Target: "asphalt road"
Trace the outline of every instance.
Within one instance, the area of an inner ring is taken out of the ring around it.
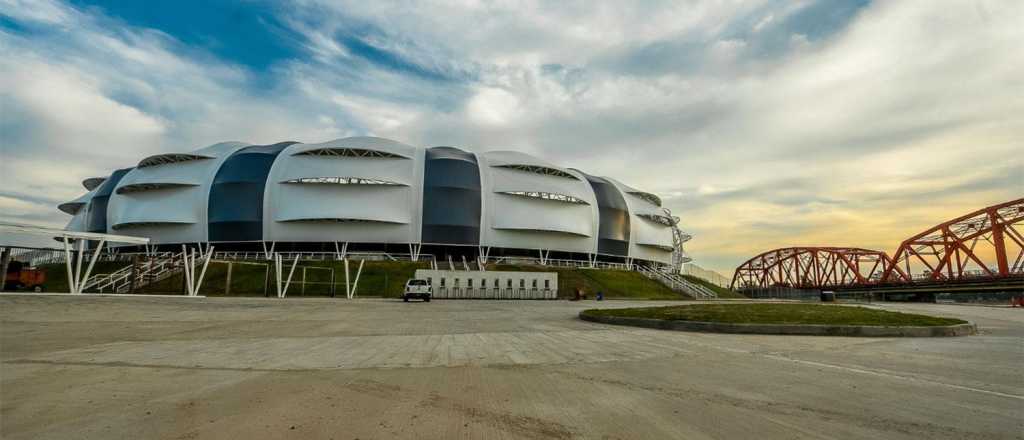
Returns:
[[[129,298],[6,295],[0,297],[0,431],[4,439],[224,438],[443,439],[609,439],[704,438],[973,439],[1024,438],[1024,309],[892,303],[884,307],[967,319],[978,324],[980,335],[954,338],[863,338],[721,335],[617,327],[580,321],[575,316],[582,308],[652,305],[656,302],[456,301],[405,304],[399,301],[325,299]]]

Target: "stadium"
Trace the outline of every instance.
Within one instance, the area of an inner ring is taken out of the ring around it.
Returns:
[[[452,147],[419,148],[383,138],[353,137],[315,144],[288,142],[266,145],[226,142],[187,152],[159,154],[142,159],[136,166],[113,171],[109,176],[86,179],[83,183],[88,193],[57,208],[73,217],[65,230],[149,237],[149,250],[180,250],[181,245],[215,245],[218,251],[261,252],[370,252],[476,258],[523,256],[558,259],[677,265],[685,259],[681,245],[689,237],[678,229],[679,219],[662,206],[659,196],[626,185],[610,177],[596,176],[515,151],[494,151],[477,154]]]

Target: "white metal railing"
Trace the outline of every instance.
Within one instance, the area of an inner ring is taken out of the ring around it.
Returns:
[[[542,262],[539,258],[525,257],[499,257],[489,262],[494,264],[531,265],[585,269],[604,269],[636,271],[653,280],[660,282],[674,291],[685,293],[697,299],[715,299],[718,295],[712,290],[684,278],[667,265],[604,262],[592,260],[546,259]],[[448,270],[468,269],[467,263],[463,259],[459,265],[450,257],[440,261],[432,254],[402,254],[362,252],[273,252],[283,260],[328,261],[343,259],[375,261],[428,261],[432,267],[447,266]],[[181,253],[167,252],[149,253],[148,258],[136,267],[135,287],[140,288],[182,272]],[[546,297],[551,293],[528,292],[517,289],[463,288],[459,289],[448,287],[445,294],[463,298],[489,298],[522,299]],[[112,273],[95,275],[84,288],[95,291],[124,293],[131,288],[131,265]],[[262,261],[267,260],[267,253],[258,251],[252,252],[216,251],[211,258],[218,260],[247,260]],[[118,253],[99,259],[109,261],[130,260],[133,254],[122,254]]]
[[[430,254],[420,254],[416,255],[403,253],[357,252],[282,252],[276,251],[273,253],[279,255],[286,260],[293,260],[297,257],[303,261],[326,261],[347,259],[352,260],[381,261],[420,261],[429,262],[435,258]],[[268,253],[260,251],[235,252],[231,251],[218,251],[213,253],[213,259],[222,260],[272,260]]]
[[[181,272],[183,267],[183,261],[177,253],[163,252],[140,263],[133,269],[132,264],[109,274],[99,274],[90,279],[83,290],[94,290],[102,293],[106,292],[123,293],[127,292],[132,286],[132,273],[135,272],[135,287],[140,288],[153,283],[161,281]]]
[[[637,271],[651,279],[658,281],[675,291],[685,293],[697,300],[716,299],[718,294],[706,287],[685,279],[680,275],[665,271],[651,268],[641,265],[637,265]]]
[[[501,257],[489,262],[495,264],[522,265],[534,265],[578,268],[585,269],[589,268],[600,269],[634,270],[635,264],[605,262],[597,261],[576,260],[564,259],[547,259],[542,264],[538,258],[528,257]]]
[[[681,273],[687,275],[693,276],[707,281],[720,287],[727,288],[730,286],[732,280],[728,277],[726,277],[715,271],[704,268],[691,262],[682,265]]]

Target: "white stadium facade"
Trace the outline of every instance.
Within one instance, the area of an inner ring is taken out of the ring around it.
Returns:
[[[355,137],[314,144],[287,142],[269,145],[253,145],[237,142],[218,143],[192,152],[160,154],[143,159],[134,167],[116,170],[106,177],[86,179],[83,184],[90,192],[58,208],[73,216],[66,230],[147,237],[156,249],[181,249],[181,245],[214,244],[218,251],[251,251],[334,252],[341,244],[350,251],[469,256],[526,256],[597,261],[644,261],[661,265],[680,264],[686,235],[678,230],[678,219],[661,206],[660,198],[607,177],[597,177],[518,152],[496,151],[476,154],[451,147],[419,148],[383,138]]]

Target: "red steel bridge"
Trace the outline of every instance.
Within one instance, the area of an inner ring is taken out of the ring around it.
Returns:
[[[1024,198],[984,208],[937,225],[903,241],[892,257],[882,251],[847,247],[797,247],[774,249],[751,258],[736,269],[731,285],[732,289],[784,287],[814,289],[926,283],[940,283],[976,280],[996,280],[1024,277],[1024,238],[1019,227],[1024,220]]]

